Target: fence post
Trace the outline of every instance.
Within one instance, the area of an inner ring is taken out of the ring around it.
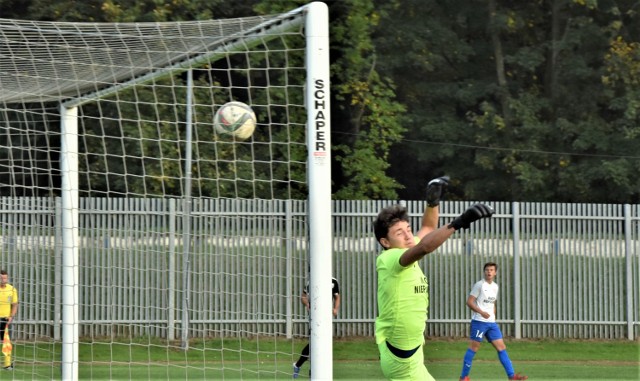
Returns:
[[[515,338],[518,339],[522,338],[521,328],[521,305],[520,292],[521,288],[519,244],[520,239],[519,235],[520,221],[519,202],[513,202],[512,207],[513,242],[514,269],[513,277],[514,275],[514,320]]]
[[[167,339],[171,341],[175,339],[175,314],[176,272],[175,264],[176,262],[176,241],[176,201],[173,197],[168,200],[169,204],[169,213],[168,217],[169,221],[169,231],[168,236],[169,242],[168,287],[168,306]]]
[[[286,299],[286,338],[290,340],[293,336],[293,300],[292,296],[293,284],[293,269],[292,260],[293,262],[292,253],[292,234],[292,200],[285,200],[285,244],[286,266],[286,290],[287,294]]]
[[[627,334],[628,340],[634,340],[634,333],[633,298],[634,292],[633,283],[633,274],[632,270],[633,264],[631,238],[632,233],[631,224],[631,206],[628,204],[624,204],[624,224],[625,246],[625,256],[626,278],[626,306]]]

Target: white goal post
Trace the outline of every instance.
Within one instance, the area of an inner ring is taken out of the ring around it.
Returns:
[[[13,333],[16,370],[26,378],[58,377],[53,370],[59,365],[62,380],[97,378],[233,378],[290,378],[291,364],[309,339],[312,379],[328,380],[333,378],[331,281],[332,269],[332,238],[329,37],[328,9],[324,3],[314,2],[284,14],[233,19],[167,23],[66,23],[0,19],[0,235],[3,250],[0,267],[7,268],[20,294],[20,312]],[[212,123],[216,109],[232,99],[248,103],[259,117],[255,135],[244,141],[215,133]],[[313,300],[310,331],[305,310],[297,300],[308,277]],[[102,347],[110,347],[111,358],[100,357]]]

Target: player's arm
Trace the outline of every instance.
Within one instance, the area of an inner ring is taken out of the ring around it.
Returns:
[[[401,266],[407,266],[415,262],[420,259],[425,255],[433,251],[438,247],[453,234],[454,230],[443,227],[438,230],[439,210],[439,205],[449,180],[449,176],[444,176],[429,181],[427,185],[426,195],[427,205],[424,211],[420,230],[415,235],[422,240],[417,246],[406,251],[400,259]]]
[[[490,314],[482,310],[477,304],[477,297],[472,295],[469,295],[469,296],[466,303],[469,308],[473,311],[479,314],[485,318],[489,318]]]
[[[422,239],[423,237],[437,229],[439,217],[439,204],[442,198],[448,184],[449,178],[447,175],[428,181],[426,195],[427,205],[424,211],[420,230],[417,232],[416,236]]]
[[[303,303],[308,311],[310,308],[309,300],[308,295],[305,291],[303,291],[300,298],[302,303],[302,305]]]
[[[421,227],[417,233],[416,236],[421,239],[430,233],[437,229],[437,225],[439,217],[439,206],[431,207],[427,206],[423,214],[422,223]]]
[[[7,320],[7,324],[10,324],[14,318],[17,313],[18,307],[18,303],[12,303],[11,306],[11,310],[10,315]]]
[[[476,204],[468,208],[468,209],[449,224],[436,229],[427,234],[414,246],[406,250],[402,255],[399,260],[400,265],[406,267],[419,260],[426,255],[434,251],[439,247],[456,231],[460,229],[466,229],[470,227],[471,223],[483,218],[487,218],[492,216],[494,212],[492,208],[483,204]]]
[[[336,293],[334,296],[333,315],[336,316],[337,316],[340,307],[341,301],[341,297],[339,293]]]
[[[8,324],[11,323],[17,313],[18,309],[18,296],[16,291],[14,287],[13,292],[13,299],[15,302],[11,304],[11,310],[10,315],[8,319]]]
[[[399,262],[402,266],[406,267],[419,260],[426,255],[434,251],[452,235],[456,231],[448,226],[443,226],[426,235],[414,246],[405,251],[400,258]]]
[[[472,295],[469,295],[466,302],[467,306],[473,311],[478,313],[482,313],[481,309],[478,307],[476,302],[478,298]]]

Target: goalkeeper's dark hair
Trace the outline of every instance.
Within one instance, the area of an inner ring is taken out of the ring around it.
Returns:
[[[397,204],[385,208],[380,211],[376,219],[373,223],[373,227],[375,236],[377,241],[380,242],[380,239],[386,237],[388,233],[390,227],[399,221],[404,221],[409,222],[409,217],[407,209],[401,205]]]

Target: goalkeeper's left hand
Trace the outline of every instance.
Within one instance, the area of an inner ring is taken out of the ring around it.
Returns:
[[[495,213],[494,209],[490,206],[482,204],[475,204],[470,207],[464,212],[450,223],[448,227],[456,230],[463,229],[468,229],[472,223],[478,220],[491,217]]]
[[[444,192],[447,186],[450,179],[449,176],[443,176],[432,180],[428,182],[427,187],[426,194],[427,206],[432,207],[438,206],[440,202],[443,198]]]

